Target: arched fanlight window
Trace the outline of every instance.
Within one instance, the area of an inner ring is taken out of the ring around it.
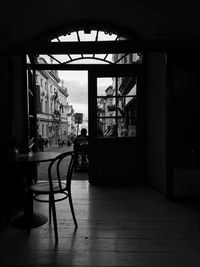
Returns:
[[[141,63],[142,59],[142,55],[137,53],[117,54],[66,54],[62,55],[55,55],[51,54],[45,55],[40,55],[44,60],[41,62],[38,56],[38,63],[49,63],[60,64],[64,65],[65,64],[124,64]],[[79,30],[69,31],[63,34],[63,33],[48,39],[48,41],[61,43],[64,42],[72,42],[76,43],[85,42],[91,42],[91,45],[96,42],[107,41],[111,41],[113,42],[127,40],[128,38],[127,36],[123,36],[111,31],[105,31],[97,29],[92,30],[88,29],[81,29]]]

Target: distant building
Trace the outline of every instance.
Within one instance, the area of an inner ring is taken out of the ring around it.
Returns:
[[[69,105],[67,99],[69,95],[66,87],[64,87],[64,83],[60,79],[58,75],[58,71],[50,70],[36,70],[36,79],[37,101],[37,124],[38,132],[44,139],[48,139],[51,143],[51,144],[56,143],[58,139],[67,140],[69,134],[73,133],[74,119],[74,110],[72,105]],[[41,57],[38,58],[38,64],[47,63],[45,59]]]

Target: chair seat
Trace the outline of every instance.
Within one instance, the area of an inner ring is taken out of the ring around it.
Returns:
[[[34,193],[49,194],[50,192],[50,188],[48,180],[47,182],[39,182],[30,186],[30,190]],[[58,182],[56,181],[54,182],[53,180],[53,192],[56,193],[62,193],[66,188],[66,183],[62,182],[61,183],[61,189]]]

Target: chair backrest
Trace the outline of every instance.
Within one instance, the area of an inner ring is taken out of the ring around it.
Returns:
[[[50,162],[48,169],[48,176],[50,185],[50,189],[54,189],[53,188],[52,184],[56,179],[59,184],[61,190],[61,181],[65,180],[67,189],[70,189],[71,185],[72,176],[74,167],[74,152],[72,151],[68,151],[70,152],[65,152],[59,155]]]

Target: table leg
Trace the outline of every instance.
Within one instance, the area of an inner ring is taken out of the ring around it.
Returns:
[[[38,212],[33,212],[33,199],[31,194],[30,196],[30,192],[27,192],[26,195],[26,199],[23,214],[17,217],[13,220],[12,225],[17,228],[25,228],[29,229],[30,228],[34,228],[40,226],[44,224],[48,221],[48,217],[45,215]]]
[[[45,215],[38,212],[33,212],[33,198],[32,193],[28,190],[28,186],[26,184],[25,188],[24,197],[24,203],[23,214],[17,217],[13,220],[12,225],[17,228],[25,228],[29,229],[30,228],[34,228],[40,226],[44,224],[48,221],[48,217]]]
[[[12,225],[17,228],[33,228],[38,227],[46,223],[48,220],[47,216],[46,216],[43,214],[36,212],[35,211],[32,215],[32,218],[30,222],[31,223],[27,223],[27,219],[25,215],[23,213],[22,215],[17,217],[13,220]]]

